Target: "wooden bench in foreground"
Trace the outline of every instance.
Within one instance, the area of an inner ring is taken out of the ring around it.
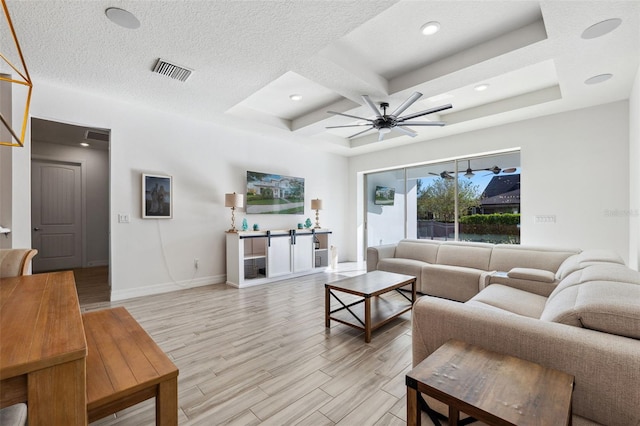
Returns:
[[[178,369],[125,308],[119,307],[100,311],[88,312],[82,315],[87,342],[88,354],[86,361],[87,403],[88,422],[92,422],[151,398],[156,397],[156,425],[177,425],[178,405],[177,377]]]

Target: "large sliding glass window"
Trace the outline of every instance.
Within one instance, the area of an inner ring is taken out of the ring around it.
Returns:
[[[464,158],[457,160],[367,174],[365,184],[367,195],[367,246],[373,246],[394,243],[403,238],[474,241],[518,244],[520,240],[520,158],[519,151],[496,155]]]

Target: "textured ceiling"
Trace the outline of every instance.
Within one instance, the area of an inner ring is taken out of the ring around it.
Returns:
[[[345,155],[353,155],[553,113],[627,99],[640,61],[640,1],[364,1],[213,1],[193,0],[171,1],[56,1],[6,0],[35,86],[45,81],[203,119],[292,139],[304,138],[308,146]],[[371,109],[362,106],[362,94],[368,94],[375,103],[389,101],[391,111],[416,90],[425,95],[405,113],[415,112],[446,103],[454,104],[452,109],[423,118],[446,121],[448,126],[415,128],[415,139],[393,131],[380,143],[374,131],[362,137],[347,139],[354,129],[326,130],[325,126],[354,124],[357,120],[325,113],[330,110],[371,118]],[[184,83],[150,72],[159,57],[194,70],[192,76]],[[124,29],[107,20],[104,12],[107,7],[120,7],[133,13],[142,22],[139,29]],[[621,17],[622,25],[612,32],[592,40],[581,39],[581,33],[596,22]],[[420,26],[429,21],[441,22],[441,31],[427,38],[420,33]],[[614,77],[599,85],[584,85],[585,79],[606,72]],[[10,38],[5,27],[0,29],[3,54]],[[489,89],[481,93],[472,89],[479,83],[490,83]],[[288,98],[295,92],[304,97],[296,103]]]

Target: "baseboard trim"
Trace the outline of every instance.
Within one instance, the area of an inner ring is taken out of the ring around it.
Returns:
[[[225,283],[226,279],[226,275],[219,275],[215,276],[210,276],[175,282],[164,283],[124,290],[113,290],[111,294],[111,301],[119,301],[138,297],[147,296],[198,287],[220,283]]]

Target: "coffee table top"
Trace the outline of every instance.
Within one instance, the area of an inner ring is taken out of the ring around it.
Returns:
[[[571,416],[571,402],[574,379],[572,375],[521,359],[491,351],[458,340],[449,340],[407,374],[407,385],[458,409],[479,420],[500,424],[535,425],[560,425],[569,420]]]
[[[399,287],[409,284],[416,279],[414,276],[400,274],[377,270],[351,277],[347,277],[342,279],[325,284],[325,288],[333,289],[349,293],[363,297],[368,297],[377,296]]]

